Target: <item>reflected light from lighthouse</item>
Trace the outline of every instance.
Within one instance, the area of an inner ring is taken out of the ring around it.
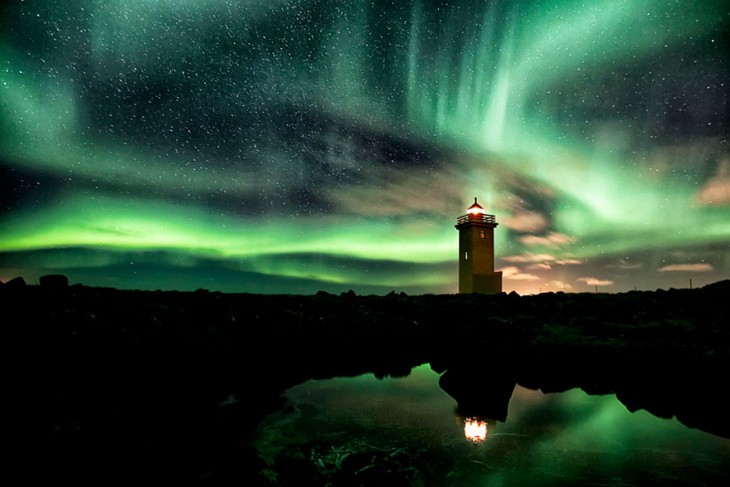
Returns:
[[[476,418],[471,417],[469,418],[465,418],[464,423],[464,432],[466,439],[473,441],[475,444],[486,441],[487,435],[487,422]]]

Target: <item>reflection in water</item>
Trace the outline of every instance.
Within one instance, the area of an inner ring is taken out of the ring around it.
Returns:
[[[477,418],[470,417],[464,419],[464,434],[467,439],[472,441],[476,444],[486,441],[488,432],[487,424],[486,420],[482,420]]]
[[[484,416],[473,415],[463,416],[475,421],[466,423],[457,415],[457,403],[438,387],[439,376],[426,365],[414,369],[408,378],[378,380],[372,375],[305,382],[287,390],[288,407],[266,418],[258,427],[258,436],[253,445],[267,467],[264,474],[273,485],[519,485],[727,485],[730,480],[730,441],[681,425],[678,421],[657,418],[644,411],[630,412],[612,395],[590,396],[577,389],[558,394],[546,394],[517,386],[510,401],[507,420],[496,423]],[[480,419],[484,427],[483,433],[477,426]]]

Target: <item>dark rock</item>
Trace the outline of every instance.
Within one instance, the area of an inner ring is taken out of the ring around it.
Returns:
[[[703,286],[701,289],[706,290],[721,291],[730,292],[730,278],[725,280],[719,281]]]
[[[23,288],[27,286],[27,284],[23,277],[18,276],[5,283],[6,288]]]
[[[64,275],[58,274],[52,274],[48,275],[40,276],[39,282],[40,286],[46,288],[63,288],[68,287],[69,283],[68,277]]]
[[[459,415],[504,420],[515,381],[532,389],[561,390],[578,387],[594,395],[616,392],[630,410],[641,408],[663,417],[674,415],[685,424],[726,437],[730,436],[722,373],[730,360],[726,305],[730,289],[727,281],[692,290],[615,294],[546,294],[535,296],[416,295],[405,299],[356,296],[354,290],[343,293],[343,299],[320,290],[316,297],[239,294],[126,291],[75,286],[68,292],[41,292],[18,277],[2,286],[0,301],[4,323],[39,323],[5,328],[26,334],[25,347],[15,353],[35,366],[22,377],[45,399],[34,403],[35,444],[43,441],[56,468],[65,468],[62,478],[126,471],[130,477],[167,476],[172,470],[187,481],[204,478],[210,486],[230,477],[245,485],[259,485],[254,481],[244,482],[265,468],[254,450],[241,451],[241,439],[253,432],[262,418],[284,405],[282,391],[305,380],[373,373],[380,377],[405,375],[414,366],[427,363],[442,376],[440,386],[457,401]],[[354,453],[342,461],[357,471],[371,463],[369,455],[359,459]],[[161,450],[175,461],[159,463]],[[23,397],[25,390],[10,391],[8,397]],[[137,462],[127,462],[129,452],[137,452]],[[90,473],[77,459],[89,459]],[[225,401],[234,394],[241,402]],[[247,467],[239,471],[243,454]]]

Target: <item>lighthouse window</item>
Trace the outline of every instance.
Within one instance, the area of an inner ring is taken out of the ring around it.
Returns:
[[[485,239],[486,238],[485,236],[485,232],[486,231],[482,230],[481,229],[480,234],[481,239]]]
[[[468,260],[468,252],[465,252],[464,255],[464,260]]]

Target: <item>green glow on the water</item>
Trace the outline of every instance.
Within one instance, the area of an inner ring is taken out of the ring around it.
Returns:
[[[455,414],[456,402],[437,387],[439,377],[426,364],[413,369],[409,377],[376,379],[370,374],[349,378],[308,381],[287,390],[286,396],[293,407],[271,415],[260,424],[254,445],[274,475],[286,476],[288,472],[279,470],[283,459],[299,458],[298,462],[309,462],[309,448],[322,452],[333,450],[343,455],[368,456],[373,471],[395,465],[423,479],[438,483],[447,481],[455,485],[539,485],[551,480],[561,484],[594,483],[609,479],[613,482],[640,483],[645,479],[666,476],[667,481],[697,481],[711,484],[724,476],[724,465],[730,454],[730,441],[682,425],[675,419],[660,419],[644,411],[630,412],[612,395],[591,396],[577,389],[555,394],[545,394],[517,386],[512,397],[506,422],[489,421],[487,440],[477,445],[464,438],[463,423]],[[343,464],[299,464],[302,469],[312,468],[320,472],[334,472],[342,476],[353,475]]]

